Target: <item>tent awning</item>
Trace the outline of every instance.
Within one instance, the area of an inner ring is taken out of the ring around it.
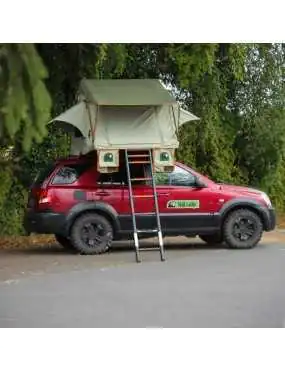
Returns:
[[[54,122],[58,122],[67,123],[77,128],[81,132],[84,137],[88,137],[92,125],[89,120],[88,111],[86,104],[84,102],[80,102],[61,114],[50,121],[50,123]],[[199,120],[199,118],[190,112],[176,105],[175,110],[174,108],[175,116],[178,120],[178,126],[181,126],[186,123],[192,121]],[[66,131],[70,130],[66,127]]]
[[[188,122],[193,121],[200,120],[199,118],[190,112],[186,110],[179,107],[179,126],[180,126]]]
[[[88,115],[88,111],[85,103],[84,102],[80,102],[73,106],[50,121],[49,123],[57,122],[61,122],[60,126],[67,131],[70,131],[67,126],[62,124],[62,123],[65,123],[69,124],[76,128],[81,132],[84,137],[88,137],[91,125],[90,122]]]

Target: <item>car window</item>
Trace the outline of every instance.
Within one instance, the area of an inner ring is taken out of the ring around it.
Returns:
[[[169,185],[169,175],[171,174],[167,173],[155,173],[154,176],[156,185]]]
[[[169,185],[180,186],[193,186],[196,184],[196,180],[195,176],[188,171],[179,167],[177,165],[172,173],[170,173],[169,180]]]
[[[114,185],[118,184],[118,185],[122,184],[126,185],[128,184],[127,177],[127,170],[125,164],[121,164],[121,165],[118,172],[104,174],[104,173],[99,174],[99,176],[97,182],[99,184],[105,184]],[[144,179],[146,175],[145,167],[143,165],[139,164],[130,164],[130,174],[132,179],[132,185],[137,185],[146,184],[146,181]]]
[[[175,165],[174,171],[170,173],[155,173],[155,179],[156,185],[161,185],[182,186],[189,186],[187,187],[195,186],[196,182],[196,177],[190,172],[180,167],[176,166]]]
[[[44,181],[49,177],[55,168],[55,166],[54,164],[50,164],[45,168],[40,170],[37,174],[33,182],[33,186],[41,186]]]
[[[114,185],[118,184],[119,185],[124,184],[126,183],[126,179],[125,170],[124,172],[121,168],[119,172],[109,173],[100,173],[98,177],[97,183],[100,184],[105,184]]]
[[[52,184],[55,185],[67,184],[71,184],[78,180],[83,173],[89,168],[89,166],[85,164],[73,164],[75,165],[70,165],[61,167],[57,172],[52,181]]]

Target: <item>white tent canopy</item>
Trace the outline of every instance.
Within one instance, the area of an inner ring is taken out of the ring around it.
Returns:
[[[76,152],[88,152],[94,149],[118,149],[133,148],[138,149],[161,148],[178,148],[177,130],[181,124],[198,119],[195,115],[181,108],[172,96],[161,84],[158,80],[145,80],[83,80],[80,85],[79,102],[74,106],[52,120],[60,125],[67,123],[78,129],[83,136],[79,138],[74,138],[73,143]],[[64,129],[68,127],[63,125]]]

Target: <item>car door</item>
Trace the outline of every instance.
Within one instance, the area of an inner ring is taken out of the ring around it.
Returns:
[[[150,181],[145,178],[149,178],[149,174],[147,170],[147,165],[138,165],[132,166],[131,164],[130,168],[131,174],[131,178],[140,179],[136,181],[132,181],[132,189],[134,206],[136,222],[138,229],[155,229],[157,226],[154,211],[155,211],[153,194],[153,190],[150,185]],[[123,232],[133,232],[133,227],[132,216],[127,178],[127,173],[124,177],[123,194],[121,204],[121,212],[119,217],[120,219],[121,227]]]
[[[115,209],[118,214],[120,214],[122,209],[124,190],[123,192],[124,186],[124,180],[121,172],[114,173],[110,173],[106,174],[102,173],[97,175],[97,182],[94,186],[89,188],[92,196],[92,200],[96,201],[100,201],[110,205]]]
[[[214,228],[215,223],[213,209],[213,205],[211,201],[212,193],[211,188],[206,186],[202,188],[197,186],[197,177],[188,170],[176,165],[172,173],[156,173],[155,176],[157,186],[157,190],[159,202],[159,208],[161,219],[162,229],[166,234],[177,233],[182,234],[203,232],[207,229]]]

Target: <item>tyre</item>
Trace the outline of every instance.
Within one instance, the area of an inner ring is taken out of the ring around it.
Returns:
[[[248,249],[252,248],[257,245],[260,240],[262,236],[263,230],[263,225],[260,217],[253,211],[246,209],[239,209],[229,214],[226,219],[223,226],[223,232],[224,240],[230,248],[241,249]]]
[[[112,226],[108,220],[104,217],[100,215],[93,213],[89,213],[78,217],[75,221],[71,229],[70,238],[71,242],[74,247],[80,254],[85,255],[89,255],[100,254],[104,253],[108,251],[111,245],[113,238],[113,230]]]
[[[210,245],[217,245],[222,243],[223,242],[223,238],[222,238],[221,234],[214,234],[210,235],[199,235],[199,238],[203,240],[205,242]]]

